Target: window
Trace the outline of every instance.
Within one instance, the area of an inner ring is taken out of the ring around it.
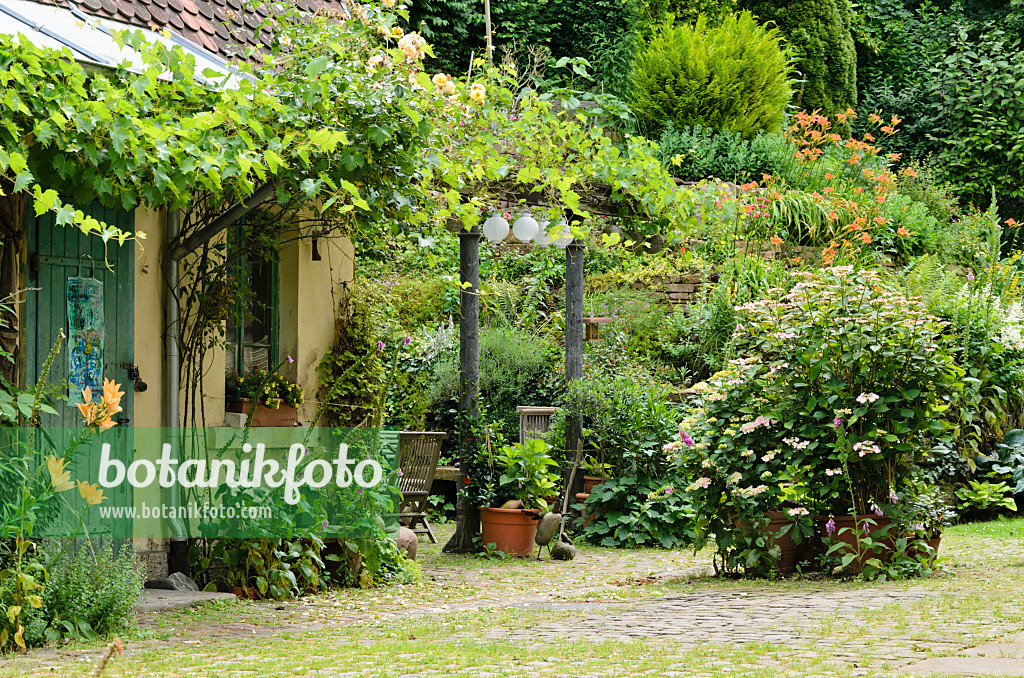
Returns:
[[[276,366],[278,351],[278,318],[277,309],[278,265],[276,253],[268,260],[243,259],[236,269],[236,275],[244,275],[248,277],[251,294],[247,300],[241,300],[235,314],[229,314],[226,333],[226,372],[244,374],[256,367],[269,370]]]

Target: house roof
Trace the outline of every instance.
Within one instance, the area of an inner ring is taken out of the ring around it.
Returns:
[[[76,6],[87,14],[157,31],[165,29],[182,36],[216,54],[227,57],[239,55],[248,47],[269,48],[271,36],[268,31],[257,32],[263,21],[275,11],[269,3],[262,2],[255,6],[242,0],[75,0]],[[339,0],[291,0],[299,9],[312,12],[322,8],[330,8],[347,13],[343,2]],[[36,0],[41,3],[67,7],[67,0]]]

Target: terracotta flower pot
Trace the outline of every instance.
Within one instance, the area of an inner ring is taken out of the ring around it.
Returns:
[[[528,557],[532,555],[535,544],[534,542],[539,520],[537,520],[538,512],[534,510],[481,507],[482,540],[484,544],[494,543],[496,549],[515,556]]]
[[[831,517],[835,524],[835,529],[832,534],[828,535],[826,527],[830,517],[826,515],[817,516],[816,521],[819,532],[822,537],[830,536],[837,541],[848,544],[853,550],[836,551],[841,556],[849,552],[856,553],[856,540],[858,533],[861,537],[865,536],[863,528],[868,527],[868,533],[872,533],[891,525],[891,519],[887,516],[878,516],[874,514],[865,514],[856,516],[842,515]],[[854,559],[847,568],[851,574],[859,574],[863,569],[867,561],[876,557],[884,560],[891,555],[895,546],[895,539],[891,538],[883,540],[889,551],[881,553],[869,551]],[[873,525],[866,523],[867,520],[875,521]]]
[[[939,537],[931,538],[925,540],[928,545],[932,549],[933,553],[929,562],[934,563],[938,556],[939,547],[941,542],[941,534]],[[912,557],[916,557],[920,551],[913,547],[909,554]]]
[[[275,408],[270,408],[258,403],[256,409],[252,416],[252,427],[293,427],[297,425],[297,408],[284,405],[282,401],[278,399],[279,406]],[[250,414],[251,402],[247,397],[229,403],[227,410],[229,412]]]
[[[592,492],[595,487],[600,484],[607,479],[603,477],[584,476],[584,493],[588,494]]]
[[[799,545],[795,544],[791,536],[792,529],[779,537],[778,533],[781,529],[792,522],[785,511],[769,511],[768,515],[770,520],[766,528],[767,533],[775,535],[775,544],[779,546],[781,550],[777,568],[780,573],[787,574],[795,572],[797,563],[810,560],[814,557],[814,550],[806,537]]]

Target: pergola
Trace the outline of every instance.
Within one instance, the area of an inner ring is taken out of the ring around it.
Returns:
[[[478,225],[466,230],[458,219],[460,251],[460,415],[464,418],[479,418],[479,241],[482,234]],[[567,382],[579,379],[583,376],[585,244],[575,239],[565,247],[566,272],[565,277],[566,312],[565,317],[565,377]],[[643,217],[629,201],[616,201],[610,186],[600,185],[590,190],[579,203],[579,211],[564,209],[565,219],[571,225],[583,222],[585,213],[616,217],[626,216]],[[474,550],[473,541],[480,528],[478,508],[460,497],[457,502],[456,531],[444,548],[446,552],[469,552]],[[505,190],[499,185],[496,190],[500,202],[521,204],[527,207],[548,208],[555,206],[543,193]],[[581,421],[571,417],[566,426],[566,449],[571,451],[577,448],[581,432]],[[460,467],[457,486],[461,488],[465,482],[465,472],[468,448],[465,440],[459,440]],[[583,474],[576,474],[572,487],[566,487],[565,491],[574,494],[583,490]],[[568,474],[563,473],[563,481],[568,483]]]

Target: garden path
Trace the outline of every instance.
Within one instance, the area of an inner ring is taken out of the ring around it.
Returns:
[[[978,675],[967,670],[984,666],[1010,672],[1016,664],[1008,643],[1024,641],[1024,592],[1018,584],[1024,563],[1024,522],[1016,535],[951,534],[942,544],[951,574],[925,581],[886,583],[811,581],[756,582],[707,579],[707,556],[649,550],[629,551],[585,547],[576,561],[492,561],[470,556],[442,555],[439,547],[421,543],[420,561],[431,580],[421,585],[364,590],[341,590],[290,602],[219,602],[193,611],[143,614],[141,637],[126,638],[126,656],[112,662],[104,676],[183,676],[224,677],[305,675],[327,677],[354,676],[616,676],[892,676],[903,672]],[[89,676],[102,648],[85,646],[41,651],[0,661],[2,676]],[[962,655],[971,664],[955,663],[952,655]]]

